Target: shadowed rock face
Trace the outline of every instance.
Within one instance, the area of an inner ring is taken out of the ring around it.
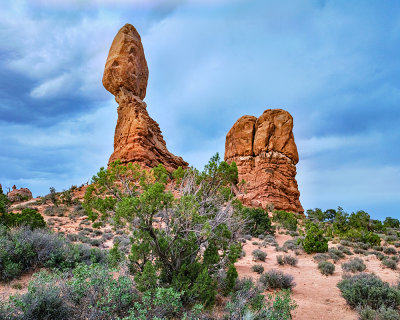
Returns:
[[[170,171],[180,166],[184,167],[188,165],[183,159],[172,154],[168,151],[160,129],[158,123],[148,115],[146,103],[142,101],[145,97],[149,73],[140,36],[132,25],[127,24],[119,30],[112,43],[106,63],[103,78],[103,86],[114,95],[118,105],[118,117],[114,140],[114,151],[110,158],[109,163],[118,159],[125,163],[135,162],[140,164],[144,167],[154,167],[161,163]]]
[[[268,109],[258,118],[251,116],[244,116],[238,119],[226,136],[225,153],[225,160],[229,163],[235,161],[238,167],[239,181],[246,180],[246,191],[238,196],[246,205],[265,208],[270,204],[274,204],[275,209],[303,213],[304,211],[299,200],[300,195],[296,179],[296,165],[299,161],[297,149],[292,131],[293,127],[293,118],[287,111],[280,109]]]

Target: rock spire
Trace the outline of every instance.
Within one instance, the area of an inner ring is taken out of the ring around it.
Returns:
[[[114,151],[110,158],[109,163],[118,159],[125,163],[134,162],[148,168],[154,167],[161,163],[170,171],[180,166],[184,167],[188,165],[183,159],[170,153],[167,148],[160,129],[158,123],[151,118],[146,109],[147,105],[144,101],[149,73],[140,36],[136,29],[131,24],[127,24],[119,30],[112,43],[106,63],[102,82],[106,89],[115,96],[115,100],[119,103],[117,125],[115,130],[114,143]]]

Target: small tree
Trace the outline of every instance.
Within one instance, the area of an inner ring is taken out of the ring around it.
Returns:
[[[273,235],[275,231],[271,224],[271,221],[266,211],[260,208],[255,208],[243,207],[241,211],[244,221],[245,219],[244,232],[256,237],[262,234],[269,234]]]
[[[170,191],[166,190],[168,175],[164,167],[159,166],[150,171],[144,171],[134,165],[123,166],[118,162],[111,163],[107,170],[102,168],[92,181],[85,194],[84,206],[93,222],[97,219],[109,219],[117,228],[127,223],[132,229],[132,245],[129,257],[131,271],[136,275],[141,274],[138,278],[143,290],[148,287],[148,277],[143,277],[144,270],[161,286],[172,287],[179,292],[184,292],[183,298],[187,303],[199,300],[207,306],[214,304],[216,289],[216,274],[218,270],[226,268],[237,260],[241,251],[241,246],[238,240],[241,227],[243,223],[240,214],[235,211],[231,205],[232,194],[226,199],[226,191],[235,176],[235,168],[220,160],[218,154],[210,160],[202,173],[194,169],[187,169],[179,187],[180,198],[175,199]]]
[[[50,187],[50,193],[49,195],[50,199],[52,202],[56,207],[58,206],[58,202],[56,190],[54,187]]]
[[[3,192],[2,186],[0,184],[0,214],[5,214],[7,211],[7,206],[8,208],[9,201],[7,197]]]
[[[312,225],[307,231],[305,238],[303,242],[303,247],[306,252],[310,254],[311,253],[318,253],[327,252],[328,250],[328,240],[324,237],[323,232],[323,230],[319,229],[318,229],[316,225]]]

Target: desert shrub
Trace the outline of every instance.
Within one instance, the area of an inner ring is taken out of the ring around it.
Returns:
[[[397,254],[397,252],[395,248],[391,247],[385,247],[383,250],[384,253],[387,254]]]
[[[354,272],[352,273],[364,271],[366,269],[366,265],[364,263],[362,259],[358,258],[353,258],[348,261],[350,262],[344,263],[341,265],[343,270],[347,272]]]
[[[64,216],[66,211],[67,211],[67,208],[59,206],[50,206],[45,209],[45,215],[51,216],[55,216],[62,217]]]
[[[346,246],[353,247],[353,243],[351,241],[345,240],[340,240],[340,244],[344,246]]]
[[[91,249],[86,246],[79,244],[73,244],[64,238],[52,233],[45,229],[38,229],[20,228],[8,230],[3,227],[0,230],[0,281],[8,281],[36,267],[45,267],[63,270],[74,268],[79,263],[91,264],[95,262],[105,263],[107,254],[97,249]]]
[[[251,278],[240,280],[238,280],[233,294],[231,300],[226,305],[226,309],[227,313],[224,319],[237,320],[250,319],[283,320],[287,320],[291,319],[291,311],[295,309],[296,305],[294,301],[290,297],[290,290],[283,290],[274,296],[269,296],[267,301],[265,301],[262,288],[255,285]]]
[[[111,239],[115,236],[111,233],[105,233],[107,232],[103,233],[102,238],[105,242],[106,241]]]
[[[386,258],[385,258],[382,260],[382,264],[387,267],[394,270],[397,269],[397,261],[394,260],[389,258],[390,259]]]
[[[327,252],[328,250],[328,242],[326,238],[325,238],[323,234],[323,230],[319,229],[318,229],[316,225],[312,225],[308,230],[303,242],[303,247],[304,249],[308,254],[316,252],[318,253]]]
[[[284,242],[283,247],[287,248],[289,250],[295,250],[299,248],[299,245],[297,244],[297,240],[296,240],[292,239],[294,240],[289,240],[285,241],[285,244]]]
[[[372,249],[376,251],[383,251],[383,247],[381,246],[373,246]]]
[[[266,289],[289,289],[293,288],[296,284],[293,281],[293,276],[288,274],[285,274],[278,270],[272,269],[268,271],[261,275],[259,280],[263,285]]]
[[[353,252],[348,248],[344,246],[340,245],[339,247],[338,245],[338,249],[342,252],[347,255],[353,255]]]
[[[334,273],[335,269],[335,265],[330,262],[326,261],[320,261],[318,264],[318,269],[320,270],[321,274],[326,275],[332,275]]]
[[[129,257],[129,269],[135,275],[143,272],[146,262],[150,261],[156,268],[155,276],[160,286],[173,288],[177,292],[183,292],[182,300],[186,303],[200,302],[209,307],[214,303],[217,284],[215,280],[217,270],[222,269],[227,270],[239,257],[242,251],[241,244],[238,240],[243,224],[243,220],[238,208],[232,204],[233,195],[230,191],[231,185],[237,177],[237,166],[220,160],[217,153],[201,172],[192,168],[186,170],[179,186],[180,197],[176,200],[171,192],[166,190],[166,183],[168,179],[168,172],[161,165],[149,172],[141,170],[140,166],[132,164],[125,166],[119,161],[110,164],[108,169],[101,168],[97,175],[92,178],[92,184],[87,188],[83,205],[89,217],[93,222],[99,220],[113,222],[116,229],[129,225],[131,232],[131,251]],[[155,225],[155,220],[160,220],[160,225]]]
[[[275,251],[280,252],[286,252],[287,254],[288,250],[287,247],[283,247],[277,246],[275,247]]]
[[[377,257],[378,260],[382,260],[386,257],[385,256],[382,252],[376,251],[372,253]]]
[[[285,255],[283,256],[279,255],[276,257],[277,259],[278,264],[282,265],[287,264],[292,266],[296,266],[298,262],[298,260],[297,258],[290,255]]]
[[[283,227],[287,229],[292,231],[296,231],[297,229],[297,221],[296,216],[292,213],[281,210],[277,210],[273,212],[273,216],[272,221],[280,223]]]
[[[76,234],[67,234],[67,239],[71,241],[72,242],[76,242],[78,239],[78,235]]]
[[[321,253],[316,253],[318,254],[314,255],[313,259],[317,262],[325,261],[329,259],[331,257],[327,254]]]
[[[354,308],[358,306],[368,306],[375,310],[376,310],[382,307],[391,308],[397,308],[400,303],[400,292],[398,289],[390,287],[388,283],[384,282],[374,274],[361,273],[342,280],[337,285],[348,304]]]
[[[16,319],[33,320],[54,319],[58,319],[62,320],[71,318],[72,310],[70,306],[66,304],[63,298],[62,292],[60,287],[56,285],[51,276],[44,273],[36,276],[33,281],[30,282],[27,293],[14,299],[13,303],[14,309],[14,313],[21,315],[14,318]]]
[[[269,234],[272,235],[274,234],[275,230],[271,224],[271,220],[269,219],[268,212],[260,208],[254,208],[244,207],[241,209],[241,213],[245,222],[244,227],[244,232],[248,233],[254,237],[258,237],[261,235]]]
[[[259,265],[253,265],[252,267],[252,271],[258,273],[258,274],[262,274],[264,271],[264,267],[262,265],[258,264]]]
[[[367,251],[363,249],[358,248],[354,248],[354,250],[353,250],[355,254],[365,254]]]
[[[264,261],[265,261],[266,257],[267,257],[267,253],[264,252],[264,251],[257,249],[252,252],[253,257],[257,260]]]
[[[258,247],[259,243],[257,241],[253,241],[252,243],[253,245],[257,245]]]
[[[35,209],[25,208],[19,213],[5,213],[0,216],[0,224],[4,225],[8,227],[26,226],[33,229],[38,228],[42,228],[46,226],[46,223],[43,218],[41,214]]]
[[[400,316],[397,310],[390,308],[386,308],[383,306],[381,307],[377,310],[372,309],[370,306],[361,306],[356,308],[359,315],[359,320],[400,320]]]
[[[332,260],[337,261],[344,258],[345,256],[345,255],[342,251],[335,248],[329,248],[328,250],[328,254]]]
[[[369,243],[357,242],[356,244],[357,248],[364,249],[362,250],[367,250],[371,248],[371,245]]]

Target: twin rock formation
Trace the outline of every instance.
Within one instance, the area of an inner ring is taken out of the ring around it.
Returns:
[[[266,110],[260,118],[249,116],[244,116],[237,121],[227,135],[226,140],[225,161],[230,162],[235,161],[238,167],[239,180],[246,180],[246,191],[238,197],[247,205],[265,207],[269,204],[273,203],[276,209],[302,213],[303,209],[299,200],[299,193],[295,178],[298,155],[292,131],[293,125],[293,120],[289,113],[283,110]],[[140,36],[132,25],[126,24],[117,34],[112,43],[106,63],[103,78],[103,86],[114,95],[118,105],[118,119],[114,139],[114,151],[110,158],[109,163],[118,159],[125,163],[135,162],[146,168],[153,168],[161,162],[169,172],[179,167],[188,167],[187,162],[169,152],[158,124],[148,114],[144,101],[149,73]]]
[[[297,149],[292,131],[293,127],[293,118],[287,111],[280,109],[268,109],[258,118],[246,115],[238,119],[226,136],[225,151],[225,160],[229,163],[235,161],[238,167],[239,181],[245,180],[244,192],[237,197],[244,203],[254,207],[261,207],[265,208],[273,203],[275,209],[301,213],[304,211],[299,200],[300,195],[295,177],[296,173],[296,165],[299,160]]]

